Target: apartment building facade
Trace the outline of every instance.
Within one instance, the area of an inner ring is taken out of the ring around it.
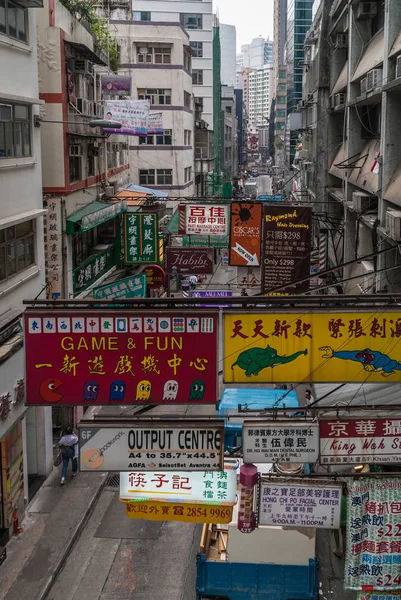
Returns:
[[[187,32],[177,23],[167,23],[160,25],[147,22],[141,23],[120,21],[114,25],[120,50],[120,73],[131,77],[132,85],[131,97],[138,100],[148,99],[151,104],[151,112],[162,112],[163,134],[131,139],[129,144],[130,182],[168,192],[171,197],[189,196],[194,193],[194,107],[192,73],[192,53]]]
[[[344,0],[335,2],[322,2],[308,37],[318,41],[326,33],[329,43],[314,53],[309,51],[309,73],[328,72],[328,78],[304,78],[305,85],[302,111],[304,136],[299,164],[299,180],[312,203],[316,198],[316,208],[325,207],[324,215],[320,210],[318,234],[326,266],[336,266],[342,262],[355,261],[348,267],[337,272],[337,283],[345,293],[399,292],[401,270],[398,245],[401,240],[401,155],[397,141],[400,135],[401,51],[401,4],[395,0],[372,2],[355,2],[350,5]],[[320,178],[324,160],[328,161],[324,180]],[[326,132],[324,148],[318,142]],[[317,164],[315,172],[304,162]],[[314,115],[310,109],[313,104],[317,107]],[[376,257],[366,256],[381,251]]]
[[[12,532],[14,510],[21,520],[31,495],[30,480],[48,475],[53,466],[51,408],[26,408],[22,314],[24,309],[22,300],[45,296],[44,219],[45,212],[42,200],[41,151],[39,130],[33,125],[41,103],[39,99],[36,33],[37,8],[27,8],[29,3],[4,3],[0,19],[0,175],[2,198],[0,215],[0,546],[5,546]]]

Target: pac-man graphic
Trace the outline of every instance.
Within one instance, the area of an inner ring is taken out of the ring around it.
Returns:
[[[190,390],[190,395],[189,399],[192,400],[202,400],[204,396],[205,390],[205,382],[202,380],[195,380],[191,383]]]
[[[89,381],[88,381],[84,384],[83,395],[83,401],[90,402],[96,402],[98,395],[99,390],[99,386],[97,382],[93,380]]]
[[[61,380],[54,378],[48,378],[41,382],[40,386],[39,391],[41,398],[47,402],[52,403],[58,402],[63,398],[63,394],[56,391],[58,389],[62,386],[63,382]]]
[[[176,399],[178,392],[178,382],[174,380],[169,380],[164,384],[163,397],[163,401],[171,401]]]
[[[112,401],[122,401],[124,398],[126,387],[125,381],[117,380],[111,383],[110,388],[110,393],[109,400]]]
[[[142,380],[137,384],[136,395],[136,401],[148,401],[150,397],[151,391],[151,382],[147,380]]]

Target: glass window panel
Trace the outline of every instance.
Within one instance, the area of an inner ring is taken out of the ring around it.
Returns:
[[[16,256],[15,245],[14,243],[12,244],[8,244],[7,247],[7,275],[10,276],[16,273]]]
[[[26,248],[25,252],[26,260],[26,267],[28,267],[33,264],[35,264],[35,246],[34,239],[35,241],[34,235],[32,235],[27,237],[26,242]]]
[[[2,281],[7,278],[6,265],[6,250],[4,246],[0,246],[0,281]]]
[[[18,157],[22,157],[23,155],[22,131],[22,123],[18,122],[14,122],[14,156]]]
[[[8,22],[8,32],[9,36],[16,38],[17,38],[17,7],[13,4],[10,2],[8,2],[7,14]]]
[[[17,248],[17,271],[22,271],[25,267],[25,241],[23,240],[19,240],[21,241],[18,241],[16,246]]]
[[[14,154],[13,145],[13,127],[11,122],[7,122],[9,123],[5,123],[5,132],[6,152],[6,156],[11,158]]]
[[[18,224],[17,226],[16,224],[16,238],[20,238],[32,232],[32,226],[33,222],[30,220],[31,221],[26,221]]]
[[[28,120],[29,118],[29,110],[28,106],[20,105],[14,105],[13,110],[14,108],[14,119],[23,120]]]
[[[0,33],[6,33],[6,17],[5,0],[0,0]]]
[[[6,241],[9,241],[15,239],[15,227],[10,227],[5,230]]]
[[[28,157],[26,156],[31,156],[31,137],[30,133],[31,133],[30,123],[23,123],[22,126],[22,130],[23,152],[23,156]]]
[[[22,9],[23,8],[18,8],[17,11],[17,26],[18,36],[17,36],[20,41],[25,42],[27,41],[26,14],[26,10]]]

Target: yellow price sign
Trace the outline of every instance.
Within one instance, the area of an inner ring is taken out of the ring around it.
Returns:
[[[201,504],[194,504],[150,501],[138,502],[126,501],[126,515],[130,518],[157,521],[177,521],[195,523],[203,523],[226,524],[232,521],[233,506],[228,506]]]
[[[401,382],[401,312],[352,312],[258,313],[248,313],[224,314],[224,382],[229,383],[322,382]]]

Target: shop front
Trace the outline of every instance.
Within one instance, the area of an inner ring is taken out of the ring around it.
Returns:
[[[125,205],[121,203],[107,204],[99,202],[94,202],[66,218],[66,230],[71,251],[72,271],[72,295],[77,296],[89,288],[120,263],[120,214],[125,211]]]

